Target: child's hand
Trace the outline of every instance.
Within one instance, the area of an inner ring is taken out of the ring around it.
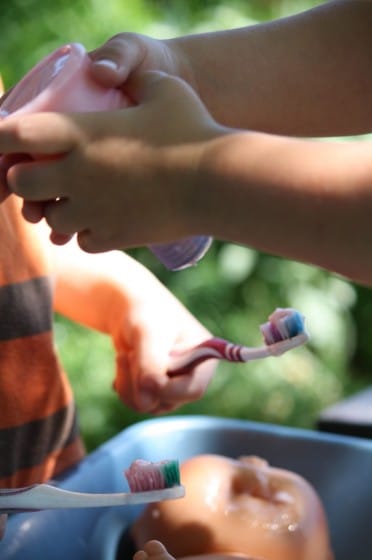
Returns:
[[[124,32],[116,35],[111,38],[100,47],[89,53],[92,62],[91,71],[93,77],[103,85],[107,87],[117,87],[122,86],[125,90],[125,83],[129,77],[136,73],[140,73],[151,70],[164,72],[168,74],[180,77],[187,77],[187,81],[194,86],[191,69],[187,63],[185,55],[181,56],[178,49],[170,48],[171,42],[154,39],[147,36],[135,33]]]
[[[48,243],[55,277],[54,310],[71,320],[110,336],[116,351],[116,376],[114,386],[120,397],[127,405],[139,411],[157,413],[176,408],[184,403],[201,398],[215,370],[216,362],[212,359],[181,377],[171,379],[166,375],[170,365],[170,354],[174,351],[187,349],[211,337],[210,333],[152,273],[138,262],[121,251],[112,251],[93,255],[80,250],[73,240],[63,246],[54,246]],[[37,228],[43,241],[48,242],[48,229],[42,221]]]
[[[71,114],[44,113],[10,117],[0,124],[0,154],[27,153],[41,158],[36,161],[12,165],[7,173],[7,182],[10,189],[27,200],[24,210],[25,217],[34,222],[44,216],[54,232],[52,239],[56,242],[64,241],[77,231],[80,247],[91,252],[169,241],[197,233],[208,233],[208,217],[203,215],[198,223],[199,196],[206,197],[205,186],[199,167],[207,141],[227,132],[216,124],[191,88],[179,79],[155,72],[147,72],[130,83],[130,92],[139,104],[135,107],[114,112]]]
[[[133,560],[175,560],[173,556],[169,554],[163,544],[156,540],[151,540],[144,545],[142,550],[137,551],[133,557]],[[247,560],[254,560],[256,559],[235,553],[230,555],[228,554],[223,554],[214,553],[210,554],[203,554],[192,556],[188,556],[179,560],[234,560],[238,559]]]
[[[115,316],[112,329],[112,334],[117,353],[117,371],[114,386],[122,401],[135,410],[157,414],[171,411],[188,402],[201,399],[212,377],[216,367],[216,360],[211,360],[191,369],[189,374],[170,379],[167,375],[170,361],[170,354],[174,351],[185,350],[209,338],[210,334],[168,290],[150,275],[148,283],[144,277],[137,283],[137,292],[133,281],[128,306],[122,314],[111,311],[111,315]]]

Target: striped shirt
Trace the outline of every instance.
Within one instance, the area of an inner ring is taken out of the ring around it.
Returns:
[[[33,226],[25,222],[20,213],[20,200],[12,196],[0,205],[0,228],[1,248],[0,279],[0,487],[19,487],[47,480],[79,461],[84,453],[78,430],[75,406],[71,389],[57,357],[53,340],[52,321],[53,285],[47,256]]]

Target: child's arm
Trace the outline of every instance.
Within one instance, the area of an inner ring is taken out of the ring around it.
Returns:
[[[94,255],[83,253],[73,241],[63,247],[56,247],[54,252],[56,277],[55,309],[69,318],[91,328],[96,329],[111,336],[116,350],[116,361],[117,371],[114,386],[120,397],[126,404],[139,411],[155,413],[169,411],[187,402],[202,397],[215,368],[214,362],[196,368],[183,378],[170,380],[166,374],[170,351],[188,347],[210,337],[209,333],[162,284],[143,266],[120,251]]]
[[[267,252],[321,266],[363,283],[372,284],[372,262],[370,258],[372,201],[372,145],[371,141],[349,142],[319,142],[223,128],[213,120],[188,86],[179,80],[152,72],[136,80],[133,89],[141,100],[141,106],[116,113],[68,116],[52,114],[27,115],[20,119],[9,117],[0,128],[0,151],[28,152],[31,145],[37,153],[67,152],[60,160],[15,165],[8,174],[8,182],[13,190],[30,200],[50,200],[61,195],[62,200],[47,203],[42,207],[52,228],[65,235],[79,230],[79,241],[82,247],[90,251],[168,241],[189,235],[204,234],[245,244]]]
[[[215,119],[228,126],[292,135],[343,135],[372,131],[372,80],[371,63],[372,41],[372,2],[367,0],[338,0],[329,2],[322,2],[320,6],[293,16],[243,28],[204,34],[181,36],[170,40],[160,41],[132,33],[124,33],[117,35],[91,54],[93,60],[117,62],[117,69],[100,64],[92,66],[95,76],[107,85],[125,84],[128,75],[139,70],[158,70],[181,77],[194,87]]]
[[[273,253],[323,266],[362,282],[372,284],[372,267],[369,256],[372,235],[370,225],[371,144],[320,144],[239,131],[219,125],[182,82],[160,76],[144,79],[137,76],[124,83],[140,106],[116,113],[74,116],[38,115],[6,120],[0,127],[0,153],[64,153],[60,160],[13,167],[7,177],[10,187],[28,200],[61,200],[26,210],[27,218],[36,221],[44,212],[55,233],[69,235],[78,230],[81,247],[92,251],[166,241],[194,234],[205,234],[242,243]],[[99,64],[101,78],[119,84],[135,69],[159,68],[185,77],[200,93],[210,109],[222,122],[280,132],[312,134],[368,131],[372,130],[372,73],[370,69],[372,1],[344,1],[328,3],[293,18],[215,35],[187,37],[163,43],[129,34],[119,36],[92,55],[121,60],[117,74]]]

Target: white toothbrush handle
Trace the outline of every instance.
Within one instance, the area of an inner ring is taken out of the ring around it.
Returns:
[[[199,345],[179,354],[173,354],[171,357],[171,364],[167,373],[168,377],[175,377],[189,373],[192,368],[206,360],[211,359],[215,359],[224,360],[232,362],[246,362],[273,356],[278,356],[289,350],[306,343],[309,338],[305,332],[288,339],[282,340],[273,344],[266,345],[259,347],[247,347],[231,343],[225,340],[214,337],[205,341]]]
[[[165,500],[182,498],[185,494],[185,490],[183,486],[179,485],[169,488],[142,492],[124,493],[83,493],[70,491],[45,484],[40,484],[28,488],[15,490],[5,491],[0,490],[0,512],[31,511],[50,509],[97,507],[104,507],[143,504]]]

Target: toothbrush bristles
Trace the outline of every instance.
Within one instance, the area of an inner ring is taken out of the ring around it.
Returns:
[[[269,318],[269,321],[264,324],[260,327],[266,345],[271,345],[294,337],[305,333],[304,324],[304,318],[297,310],[289,308],[287,309],[282,309],[278,308]]]
[[[177,460],[168,460],[157,462],[151,462],[143,460],[135,460],[124,473],[125,475],[131,492],[142,492],[156,490],[160,490],[180,485],[180,475],[179,464]]]
[[[162,463],[161,468],[165,485],[165,487],[169,488],[180,484],[180,473],[179,464],[177,460],[167,461]]]

